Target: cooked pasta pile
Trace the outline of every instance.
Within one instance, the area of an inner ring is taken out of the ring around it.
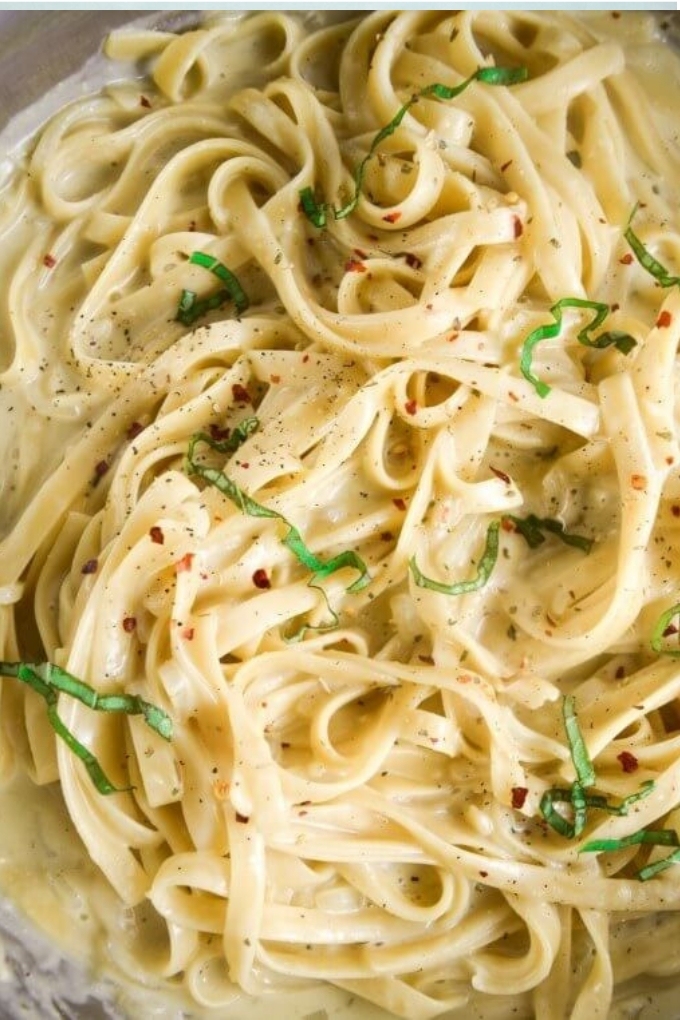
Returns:
[[[85,849],[131,912],[144,912],[162,946],[149,979],[187,990],[198,1009],[324,981],[407,1020],[446,1016],[604,1017],[637,975],[673,973],[680,914],[680,606],[680,491],[676,389],[680,310],[679,150],[644,59],[628,60],[662,46],[643,16],[580,18],[564,13],[412,11],[321,23],[273,13],[218,18],[183,34],[129,30],[108,40],[109,57],[146,62],[151,78],[123,80],[57,114],[3,186],[1,212],[3,480],[0,594],[2,774],[23,768],[40,784],[57,782]],[[667,52],[664,75],[678,74]]]

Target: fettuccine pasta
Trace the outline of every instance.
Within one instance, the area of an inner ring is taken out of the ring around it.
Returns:
[[[145,942],[144,980],[219,1016],[239,1016],[257,997],[329,985],[394,1017],[607,1017],[631,990],[676,973],[680,910],[680,457],[676,388],[680,331],[677,96],[662,100],[659,79],[680,80],[677,63],[646,17],[534,12],[386,11],[324,22],[276,13],[216,17],[183,34],[129,29],[108,39],[109,58],[144,61],[150,77],[125,79],[58,112],[3,184],[0,212],[3,535],[0,545],[0,769],[6,780],[23,770],[38,784],[58,784],[79,839]],[[112,930],[108,943],[121,971],[138,966]]]

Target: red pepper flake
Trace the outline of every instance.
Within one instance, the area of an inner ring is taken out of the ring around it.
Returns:
[[[130,616],[123,618],[122,623],[123,630],[127,633],[131,633],[135,631],[137,624],[136,618],[133,616]]]
[[[634,260],[633,254],[629,252],[623,255],[619,260],[620,264],[625,265],[631,265]]]
[[[175,565],[176,573],[188,572],[192,569],[192,565],[194,554],[190,552],[184,555],[181,559],[177,561]]]
[[[447,341],[449,342],[453,342],[459,338],[460,333],[458,332],[453,332],[448,336]]]
[[[612,313],[618,311],[620,307],[619,303],[615,302],[610,306],[610,310]]]
[[[493,474],[506,484],[508,485],[512,484],[510,476],[504,472],[490,465],[490,469]]]
[[[95,557],[86,561],[83,565],[81,569],[81,573],[85,575],[93,574],[97,572],[98,568],[98,561]]]
[[[364,260],[368,257],[368,253],[359,248],[355,248],[354,253],[360,260]]]
[[[677,625],[673,624],[669,624],[663,631],[662,636],[665,637],[670,637],[678,634],[679,630]]]
[[[422,267],[422,261],[416,254],[405,252],[404,257],[406,262],[409,267],[414,269],[418,269]]]
[[[513,162],[512,158],[508,160],[502,164],[500,168],[501,172],[505,172],[512,164]]]
[[[274,374],[270,375],[270,382],[273,384],[279,384],[281,381],[281,376],[277,374]]]
[[[513,787],[511,791],[511,803],[513,808],[519,810],[524,806],[528,793],[528,788],[522,787]]]
[[[400,497],[395,497],[392,501],[396,508],[402,511],[406,511],[406,503],[404,499]]]
[[[243,462],[237,461],[236,463],[241,467],[244,469],[249,469],[250,465],[249,462]]]
[[[416,399],[410,399],[405,403],[405,407],[406,413],[412,416],[416,414],[418,406]]]
[[[309,355],[307,354],[305,354],[302,359],[303,364],[304,363],[307,363],[309,360]]]
[[[677,518],[680,517],[680,505],[675,504],[671,508],[671,512],[673,516]]]
[[[232,392],[235,402],[250,404],[251,403],[251,399],[250,395],[245,387],[238,383],[232,384]]]
[[[93,484],[96,485],[101,478],[108,472],[110,465],[107,460],[101,460],[95,465],[94,472]]]
[[[624,665],[619,665],[615,672],[615,679],[620,680],[625,678],[626,673]]]
[[[627,751],[624,751],[617,755],[617,760],[621,763],[622,769],[624,773],[633,773],[638,769],[639,765],[638,759],[631,753]]]
[[[382,541],[388,542],[393,540],[394,536],[392,532],[388,530],[381,532],[380,537]]]
[[[149,531],[150,538],[153,543],[161,545],[164,544],[164,534],[162,528],[159,526],[152,526]]]
[[[638,491],[642,491],[646,488],[647,484],[647,479],[645,475],[637,474],[632,474],[630,480],[631,486],[634,490]]]
[[[57,263],[57,259],[50,253],[46,253],[43,257],[43,264],[45,267],[50,269],[55,267]]]
[[[661,328],[668,328],[672,322],[672,318],[671,314],[667,309],[661,312],[656,321],[656,327]]]
[[[401,217],[402,213],[398,209],[383,216],[382,218],[384,221],[392,224],[397,222]]]
[[[181,631],[181,637],[185,640],[190,641],[194,639],[195,632],[194,627],[188,626],[184,626]]]
[[[231,433],[231,429],[227,427],[222,427],[212,422],[209,427],[210,436],[215,442],[220,442],[228,439]]]
[[[524,229],[523,224],[519,216],[513,216],[513,226],[514,238],[517,239],[522,236]]]
[[[480,877],[484,878],[488,877],[488,872],[486,871],[480,870],[479,873]]]
[[[249,817],[242,814],[236,811],[235,815],[235,819],[238,823],[245,824],[249,823]]]
[[[271,586],[271,582],[265,569],[259,568],[253,573],[252,578],[253,584],[259,589],[269,589]]]
[[[353,272],[362,273],[366,272],[366,268],[365,264],[361,261],[356,259],[349,259],[345,264],[345,272]]]
[[[136,421],[131,423],[127,430],[126,435],[128,440],[132,441],[144,430],[144,426]]]

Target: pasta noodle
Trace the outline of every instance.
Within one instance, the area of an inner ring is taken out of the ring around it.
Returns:
[[[248,999],[328,985],[403,1020],[464,1016],[604,1017],[648,982],[674,979],[680,910],[680,775],[678,342],[680,337],[677,92],[663,105],[651,52],[678,83],[678,66],[649,17],[533,12],[382,11],[359,18],[314,20],[278,13],[215,17],[182,34],[131,29],[108,39],[108,57],[146,62],[151,77],[124,79],[59,111],[4,182],[0,210],[3,501],[0,552],[0,770],[8,783],[17,770],[59,788],[80,840],[109,885],[99,910],[115,965],[167,990],[199,1010],[243,1017]],[[122,904],[136,932],[128,938],[110,920]]]

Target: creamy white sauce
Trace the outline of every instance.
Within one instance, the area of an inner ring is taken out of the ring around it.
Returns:
[[[135,925],[142,923],[138,915],[118,905],[107,884],[86,855],[69,820],[57,787],[35,787],[28,779],[16,777],[0,795],[0,884],[12,906],[5,905],[0,912],[0,929],[5,932],[4,954],[0,956],[0,1003],[8,1016],[49,1020],[59,1007],[71,1017],[112,1017],[125,1014],[170,1020],[189,1015],[189,1004],[165,992],[134,983]],[[358,1008],[353,996],[335,989],[310,989],[277,996],[275,1005],[268,998],[258,1003],[239,1000],[232,1009],[220,1009],[221,1020],[269,1020],[272,1012],[289,1020],[357,1020],[379,1020],[387,1014],[363,1002]],[[79,72],[9,124],[2,138],[2,152],[15,147],[31,135],[37,126],[63,104],[101,84],[111,73],[111,65],[98,55]],[[657,114],[666,118],[673,106],[664,99],[665,91],[680,89],[677,61],[658,62],[659,48],[650,46],[637,49],[634,64],[657,99]],[[669,1018],[677,1014],[676,992],[659,988],[652,1003],[647,993],[636,993],[615,1015],[646,1020]],[[121,946],[113,946],[98,911],[117,914]],[[0,177],[11,171],[15,160],[9,158],[0,163]],[[202,1017],[202,1011],[193,1007],[191,1016]],[[99,975],[94,985],[90,973]],[[106,1004],[94,1007],[95,1000]]]

